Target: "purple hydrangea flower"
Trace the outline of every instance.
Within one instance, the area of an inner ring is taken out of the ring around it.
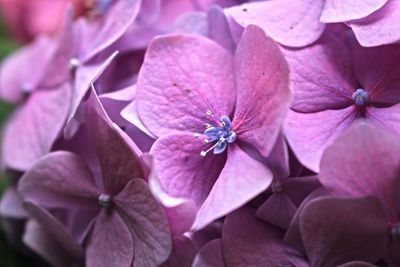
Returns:
[[[44,225],[47,231],[57,238],[69,251],[80,249],[73,243],[77,241],[86,247],[86,266],[157,266],[167,259],[171,251],[171,239],[167,220],[161,207],[151,193],[146,182],[143,178],[146,172],[139,157],[140,153],[138,149],[122,131],[112,123],[102,108],[94,90],[92,90],[86,114],[87,118],[86,122],[97,153],[99,166],[91,170],[77,154],[65,151],[54,152],[47,155],[37,162],[22,178],[19,184],[19,190],[24,199],[28,211]],[[72,251],[72,255],[79,255],[79,251]]]
[[[398,115],[400,95],[397,89],[400,82],[400,64],[396,59],[400,54],[400,45],[390,45],[373,48],[364,48],[357,45],[348,45],[347,35],[336,31],[329,31],[316,43],[309,47],[299,50],[286,49],[284,53],[290,65],[292,86],[294,93],[294,101],[285,124],[285,133],[289,143],[300,162],[313,171],[318,172],[320,159],[324,150],[339,136],[356,122],[360,120],[365,120],[395,134],[400,134],[400,124]]]
[[[172,35],[155,39],[148,49],[143,66],[139,74],[136,99],[139,117],[150,132],[159,138],[154,145],[151,152],[154,156],[162,189],[173,197],[185,198],[194,201],[199,209],[193,228],[198,229],[242,205],[266,189],[272,180],[272,176],[268,168],[245,152],[240,145],[247,144],[265,156],[269,155],[278,135],[291,98],[287,82],[288,76],[287,66],[276,44],[257,27],[251,26],[246,29],[238,46],[234,58],[229,52],[210,40],[199,36],[181,35]],[[264,53],[258,54],[261,49]]]

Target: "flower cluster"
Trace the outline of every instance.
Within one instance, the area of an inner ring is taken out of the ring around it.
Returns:
[[[258,1],[228,0],[93,0],[63,4],[62,12],[48,24],[58,30],[33,32],[34,39],[3,61],[0,70],[0,98],[16,106],[4,127],[1,150],[1,167],[13,180],[1,199],[0,208],[6,234],[17,246],[27,248],[55,267],[257,267],[262,266],[331,267],[400,266],[400,43],[400,0],[278,0]],[[51,4],[45,1],[39,7],[50,11]],[[34,25],[38,16],[32,16],[28,26]]]

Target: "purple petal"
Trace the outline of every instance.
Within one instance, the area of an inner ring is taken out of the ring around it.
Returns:
[[[94,39],[90,43],[88,47],[85,47],[81,57],[81,61],[84,62],[88,61],[111,45],[123,35],[129,28],[133,23],[139,12],[141,0],[118,0],[111,6],[104,19],[103,24],[96,32]]]
[[[273,225],[282,229],[288,229],[290,223],[297,209],[296,205],[295,205],[286,193],[274,193],[257,209],[256,216],[259,218]]]
[[[168,221],[160,205],[153,196],[144,180],[140,179],[132,179],[125,187],[121,193],[116,196],[114,200],[118,208],[123,219],[127,225],[135,243],[134,253],[135,257],[133,265],[146,267],[157,266],[168,259],[172,248],[172,244],[171,235],[168,226]]]
[[[141,151],[119,127],[115,126],[106,113],[97,96],[93,88],[90,97],[88,101],[86,113],[86,121],[96,147],[97,154],[99,158],[101,167],[105,193],[114,195],[120,192],[127,182],[132,178],[136,178],[143,177],[142,163],[139,158],[141,155]]]
[[[235,69],[238,95],[234,118],[232,125],[239,139],[253,145],[264,157],[269,155],[276,141],[291,101],[291,94],[289,88],[288,66],[276,43],[272,39],[268,38],[262,30],[255,26],[249,26],[245,30],[238,44],[235,57]],[[256,52],[261,50],[264,51],[262,54]]]
[[[212,241],[203,246],[198,253],[193,263],[192,267],[224,267],[226,266],[224,262],[222,251],[222,244],[221,239],[216,239]]]
[[[173,248],[172,252],[169,258],[165,263],[160,266],[162,267],[191,267],[197,251],[197,248],[192,241],[188,238],[184,236],[174,237]]]
[[[378,201],[372,198],[356,199],[346,199],[324,198],[326,199],[315,200],[309,203],[300,214],[300,231],[311,266],[336,266],[354,260],[359,260],[373,263],[379,260],[385,253],[389,240],[388,227],[383,210]]]
[[[109,213],[104,210],[102,211],[95,221],[93,229],[87,245],[86,254],[86,266],[91,267],[128,267],[132,266],[133,259],[135,255],[134,252],[134,248],[136,248],[131,234],[126,224],[117,211]]]
[[[72,128],[72,121],[74,118],[80,105],[91,86],[99,77],[105,70],[115,58],[118,53],[119,52],[115,52],[105,61],[98,64],[83,66],[78,68],[76,74],[74,84],[74,88],[73,92],[71,108],[69,111],[67,125],[64,131],[64,135],[68,138],[72,137],[73,133]]]
[[[156,38],[150,45],[147,51],[144,63],[139,74],[137,86],[137,107],[140,118],[153,135],[159,136],[169,133],[174,130],[201,132],[204,128],[204,123],[210,123],[210,117],[205,114],[208,110],[212,111],[218,118],[223,115],[231,115],[235,103],[236,95],[232,57],[230,53],[215,43],[203,37],[184,35],[171,35],[163,37]]]
[[[21,219],[25,219],[29,216],[28,215],[23,207],[21,197],[17,191],[14,185],[10,185],[2,194],[0,205],[0,215],[4,218]]]
[[[313,45],[299,50],[284,49],[284,54],[289,63],[290,69],[291,83],[294,94],[294,102],[291,109],[300,112],[313,112],[322,111],[328,109],[336,109],[349,106],[353,103],[351,98],[352,94],[357,88],[357,82],[354,76],[351,58],[351,52],[344,42],[342,38],[338,38],[333,32],[328,30],[321,39]]]
[[[236,145],[231,145],[228,149],[228,158],[223,170],[203,204],[199,210],[192,228],[197,230],[202,228],[214,220],[226,215],[236,209],[243,205],[268,188],[272,180],[273,176],[269,169],[264,165],[258,161],[252,158]]]
[[[362,86],[369,94],[370,103],[377,105],[393,105],[399,103],[400,99],[400,94],[397,89],[400,87],[400,63],[395,59],[400,57],[400,45],[388,45],[374,48],[363,48],[359,46],[356,46],[354,56],[355,72]]]
[[[27,222],[23,239],[24,244],[46,261],[53,266],[58,267],[70,267],[74,265],[79,260],[73,259],[73,256],[69,255],[65,249],[49,234],[48,234],[38,222],[32,219]]]
[[[320,0],[316,1],[312,0],[281,0],[279,1],[263,1],[246,4],[228,9],[227,14],[231,16],[240,24],[244,27],[253,24],[260,26],[271,37],[278,42],[284,45],[294,47],[299,47],[309,45],[318,39],[326,26],[318,21],[325,1]]]
[[[236,45],[231,34],[229,27],[228,20],[222,9],[218,5],[214,5],[210,7],[207,13],[208,21],[208,34],[210,38],[225,48],[233,53],[235,50]]]
[[[365,124],[360,124],[345,134],[326,150],[321,161],[321,168],[319,179],[324,186],[351,197],[375,196],[379,198],[389,215],[397,218],[397,211],[395,203],[399,203],[399,198],[398,191],[400,187],[400,182],[398,174],[398,168],[400,160],[400,144],[397,138],[371,125]]]
[[[309,266],[298,252],[293,249],[283,242],[283,232],[279,229],[262,222],[254,217],[254,210],[247,208],[243,208],[227,216],[223,229],[222,242],[222,249],[224,254],[224,258],[227,266],[244,266],[248,267],[271,266],[289,266],[304,267]]]
[[[36,89],[21,108],[17,109],[10,119],[4,131],[2,151],[3,160],[6,166],[10,168],[22,171],[28,170],[40,157],[50,152],[52,146],[59,135],[65,122],[69,108],[70,90],[70,85],[64,84],[59,87],[52,89]]]

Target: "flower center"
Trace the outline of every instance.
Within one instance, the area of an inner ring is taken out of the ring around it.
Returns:
[[[391,229],[391,236],[393,240],[395,240],[399,241],[400,239],[400,224],[395,224],[397,225],[393,225]]]
[[[368,103],[369,99],[369,97],[368,92],[363,89],[359,88],[352,94],[352,98],[354,102],[357,106],[363,106]]]
[[[212,124],[206,124],[206,128],[203,133],[207,137],[204,141],[205,145],[210,143],[215,142],[211,147],[204,151],[201,151],[200,156],[204,157],[212,150],[214,154],[220,154],[224,152],[228,144],[235,142],[237,138],[236,133],[232,129],[231,125],[231,121],[229,117],[225,115],[222,116],[218,119],[211,111],[207,111],[207,115],[211,117],[213,121]]]
[[[99,205],[104,206],[102,207],[106,207],[110,206],[112,198],[110,198],[112,197],[106,194],[101,194],[98,198]]]
[[[78,59],[76,58],[71,58],[69,62],[69,66],[68,67],[70,71],[75,71],[77,67],[78,67],[80,63]]]
[[[273,193],[278,193],[282,191],[282,185],[281,181],[277,181],[273,183],[272,182],[271,188]]]

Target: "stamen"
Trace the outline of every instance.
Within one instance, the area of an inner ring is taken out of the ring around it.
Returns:
[[[222,136],[217,143],[216,143],[211,147],[205,151],[201,151],[200,155],[203,157],[205,157],[207,154],[208,153],[219,145],[223,143],[224,141],[225,143],[225,140]]]
[[[194,133],[193,137],[194,135],[194,138],[198,139],[197,138],[201,135],[198,133]]]
[[[282,191],[282,185],[281,181],[277,181],[273,183],[272,182],[271,188],[273,193],[278,193]]]
[[[108,207],[111,203],[111,196],[110,196],[106,194],[101,194],[98,198],[99,204],[104,207]]]
[[[80,64],[79,60],[75,58],[71,58],[73,59],[70,59],[69,63],[69,67],[68,65],[70,71],[74,71]]]
[[[361,88],[359,88],[352,94],[352,98],[354,102],[357,106],[363,106],[368,103],[369,99],[369,97],[368,92]]]
[[[391,236],[393,240],[399,241],[400,239],[400,223],[398,224],[396,224],[392,226],[391,231]]]
[[[206,144],[210,143],[209,142],[209,140],[208,139],[204,139],[203,143]]]

